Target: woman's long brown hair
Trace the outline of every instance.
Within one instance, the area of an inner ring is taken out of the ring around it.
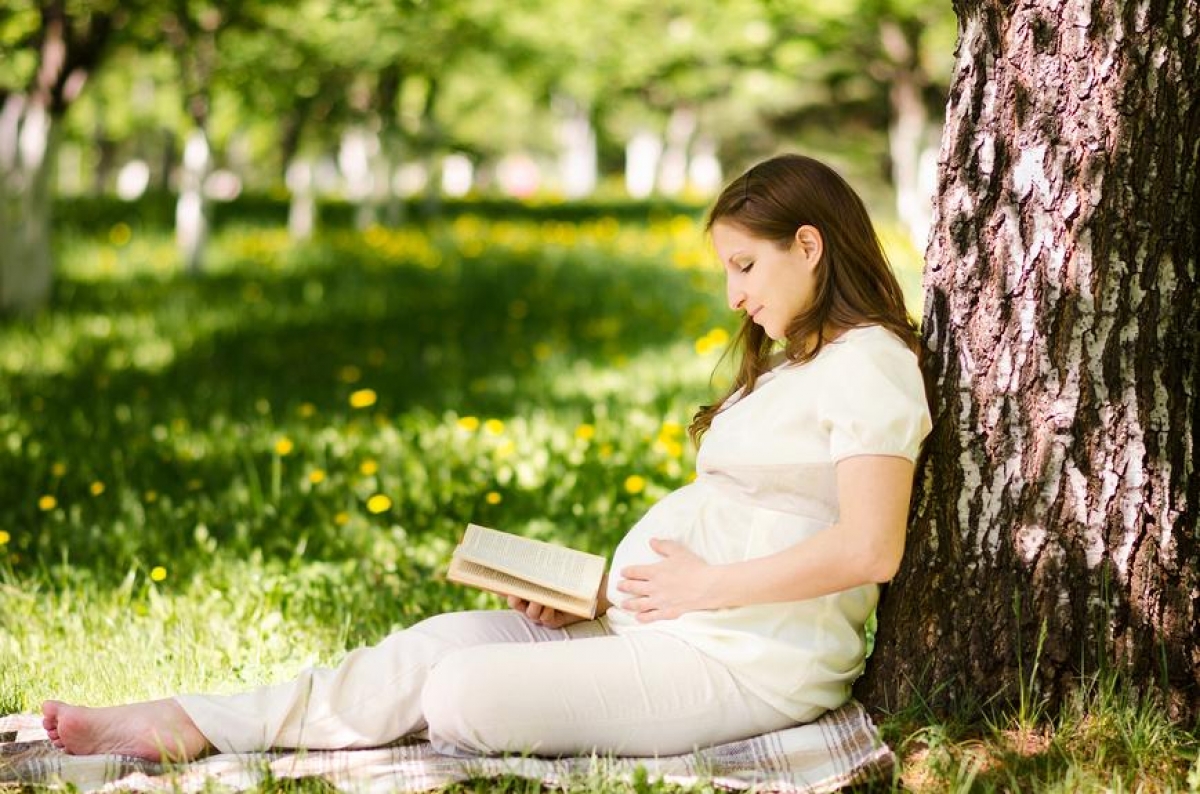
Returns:
[[[718,223],[728,223],[757,238],[769,240],[782,250],[790,249],[800,226],[809,225],[820,231],[824,250],[816,269],[813,301],[787,326],[783,352],[787,360],[798,365],[814,358],[829,340],[852,328],[867,325],[882,325],[920,355],[920,341],[917,327],[905,308],[903,295],[860,197],[834,170],[811,158],[790,153],[761,162],[727,185],[711,208],[705,226],[707,233]],[[715,403],[701,407],[689,427],[689,434],[697,445],[728,398],[741,391],[752,392],[759,377],[770,368],[770,354],[775,343],[747,315],[726,354],[740,346],[741,359],[732,387]]]

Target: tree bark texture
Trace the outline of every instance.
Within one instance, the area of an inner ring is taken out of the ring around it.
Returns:
[[[905,561],[883,602],[875,654],[855,694],[878,707],[892,708],[920,698],[939,707],[1008,700],[1021,691],[1055,706],[1084,676],[1105,668],[1125,671],[1135,687],[1161,691],[1175,717],[1200,714],[1200,477],[1195,466],[1200,406],[1200,288],[1197,277],[1200,210],[1200,0],[1027,0],[1021,4],[957,0],[960,40],[941,152],[938,194],[928,259],[923,333],[928,379],[935,394],[935,425],[919,470]]]

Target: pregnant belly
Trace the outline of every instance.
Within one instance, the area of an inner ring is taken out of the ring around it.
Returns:
[[[698,482],[677,490],[651,508],[628,532],[614,551],[607,595],[611,603],[619,605],[628,595],[615,590],[625,567],[654,564],[662,559],[649,545],[652,538],[676,540],[710,564],[726,564],[769,555],[795,544],[829,526],[827,521],[749,505],[729,498],[721,492]]]
[[[614,551],[609,582],[609,600],[617,605],[628,596],[615,589],[625,567],[653,564],[662,559],[649,545],[652,538],[676,540],[710,564],[718,564],[745,560],[751,548],[751,508],[732,502],[699,483],[693,483],[674,492],[651,508],[629,531]]]

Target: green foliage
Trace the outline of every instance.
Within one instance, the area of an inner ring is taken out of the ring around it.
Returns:
[[[533,203],[501,198],[470,197],[462,199],[444,198],[439,204],[439,216],[451,220],[466,214],[490,220],[505,219],[535,221],[590,222],[605,219],[637,223],[647,220],[662,222],[677,216],[699,217],[703,207],[693,202],[660,198],[637,201],[633,200],[551,201]],[[54,202],[55,229],[89,235],[107,236],[122,224],[130,228],[131,233],[151,232],[166,233],[173,227],[176,197],[173,193],[151,192],[131,203],[112,196],[98,195],[60,196]],[[230,201],[214,202],[210,208],[212,224],[217,229],[228,227],[279,227],[287,223],[289,199],[286,195],[247,192]],[[326,229],[350,230],[354,228],[356,205],[345,200],[327,199],[318,203],[319,223]],[[405,202],[405,217],[420,218],[424,211],[421,199],[411,199]],[[897,246],[906,245],[902,239],[896,239]]]

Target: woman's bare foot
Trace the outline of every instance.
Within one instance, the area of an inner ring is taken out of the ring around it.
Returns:
[[[77,755],[108,754],[128,755],[155,761],[165,760],[178,761],[192,759],[209,749],[209,744],[182,708],[172,698],[134,704],[101,708],[75,706],[52,700],[42,703],[43,725],[54,745],[68,753]]]

